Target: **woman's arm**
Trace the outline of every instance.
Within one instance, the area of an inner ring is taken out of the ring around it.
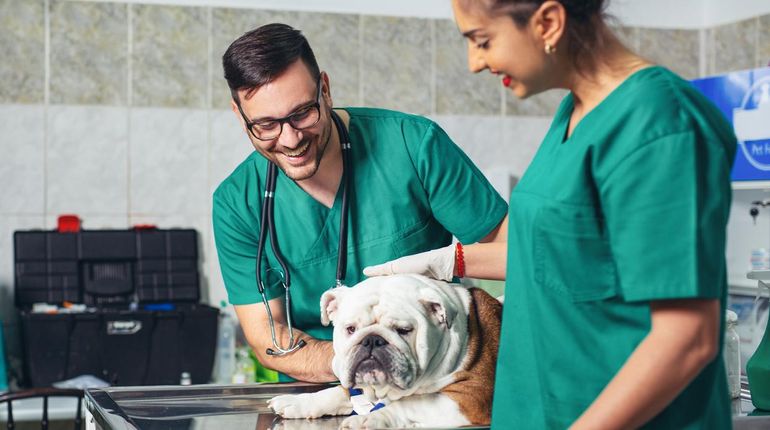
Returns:
[[[483,279],[504,280],[506,272],[508,219],[507,214],[497,227],[478,243],[469,245],[463,247],[465,271],[464,276],[469,277]],[[457,268],[455,263],[456,255],[456,248],[454,244],[446,247],[403,257],[378,265],[364,268],[365,276],[376,276],[412,273],[422,274],[437,279],[451,281],[453,276],[458,276]]]
[[[621,429],[638,428],[656,416],[675,399],[678,394],[697,376],[704,367],[716,358],[718,351],[721,306],[719,300],[688,299],[678,300],[655,301],[650,304],[652,323],[650,332],[634,351],[620,370],[589,407],[572,426],[572,430],[583,429]]]

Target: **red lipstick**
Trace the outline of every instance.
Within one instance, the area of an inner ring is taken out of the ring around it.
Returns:
[[[505,75],[502,79],[502,84],[506,87],[507,87],[511,84],[512,80],[513,79],[509,76]]]

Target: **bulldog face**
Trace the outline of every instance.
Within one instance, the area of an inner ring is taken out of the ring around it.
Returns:
[[[351,288],[339,288],[327,291],[321,298],[321,315],[323,324],[334,323],[333,345],[335,352],[332,368],[344,387],[374,387],[381,391],[394,391],[405,395],[415,392],[423,385],[453,372],[464,355],[467,332],[468,294],[463,288],[417,275],[395,275],[368,279]]]

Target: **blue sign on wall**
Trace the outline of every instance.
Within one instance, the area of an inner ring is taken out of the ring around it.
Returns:
[[[733,181],[770,180],[770,67],[730,73],[723,75],[693,80],[693,84],[711,100],[715,103],[733,125],[739,145],[731,176]]]

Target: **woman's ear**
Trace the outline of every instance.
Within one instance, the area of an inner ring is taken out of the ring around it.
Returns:
[[[544,50],[547,50],[546,46],[550,46],[555,49],[561,40],[565,31],[567,23],[567,14],[565,8],[559,1],[547,0],[535,11],[530,21],[536,38],[542,42]]]

